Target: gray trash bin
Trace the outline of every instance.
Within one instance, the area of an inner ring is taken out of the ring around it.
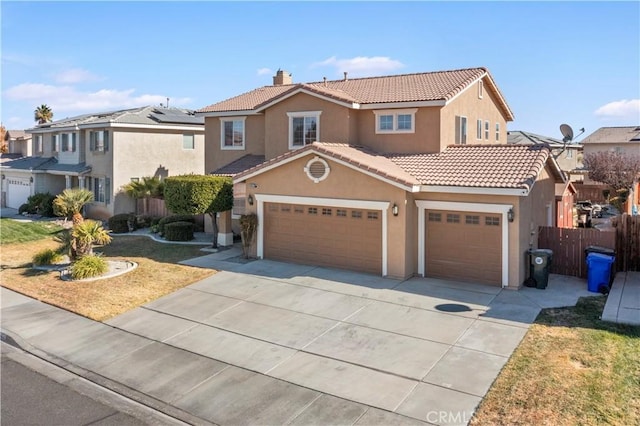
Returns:
[[[549,271],[552,261],[553,251],[549,249],[529,249],[530,269],[530,276],[536,283],[536,288],[541,289],[545,289],[548,283]]]

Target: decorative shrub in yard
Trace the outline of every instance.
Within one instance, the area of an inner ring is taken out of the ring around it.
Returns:
[[[191,241],[194,237],[193,233],[194,227],[194,223],[191,222],[181,221],[164,224],[164,235],[167,241]]]
[[[70,270],[72,279],[83,279],[95,277],[106,273],[108,269],[108,265],[106,261],[100,257],[92,254],[93,255],[87,255],[73,263]]]
[[[165,231],[165,226],[170,223],[179,222],[190,222],[195,225],[195,217],[192,215],[174,215],[168,216],[163,218],[159,220],[158,225],[159,234],[164,235]]]
[[[34,255],[33,259],[33,263],[38,266],[43,265],[50,265],[61,262],[63,259],[63,255],[58,251],[51,249],[45,249],[40,251]]]
[[[23,213],[34,214],[38,214],[42,216],[49,217],[54,217],[53,202],[55,198],[52,194],[48,193],[36,193],[36,194],[29,196],[26,203],[20,206],[18,211],[21,215]]]
[[[150,215],[139,215],[135,216],[135,223],[136,229],[145,228],[147,228],[151,226],[152,222],[155,217]]]
[[[131,230],[130,228],[130,224],[133,220],[135,223],[135,215],[124,213],[122,214],[117,214],[109,218],[108,221],[109,229],[114,233],[127,233]]]

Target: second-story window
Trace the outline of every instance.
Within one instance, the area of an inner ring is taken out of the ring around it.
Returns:
[[[59,135],[61,139],[61,151],[64,152],[75,152],[76,148],[76,133],[61,133],[63,134]]]
[[[478,121],[477,119],[477,139],[480,140],[482,139],[482,135],[483,131],[482,132],[483,126],[483,120],[479,119]]]
[[[52,152],[59,152],[60,148],[60,135],[56,134],[53,134],[52,137]]]
[[[455,144],[467,144],[467,117],[461,116],[455,116]]]
[[[245,117],[226,117],[221,119],[221,149],[226,150],[245,150]]]
[[[487,121],[485,121],[485,139],[488,140],[489,140],[490,134],[490,123],[487,119]]]
[[[499,141],[500,137],[500,124],[498,123],[496,123],[495,130],[496,141]]]
[[[320,111],[308,111],[306,112],[291,112],[286,114],[289,116],[289,149],[294,149],[299,148],[317,141],[319,140],[320,124]]]
[[[97,152],[105,152],[109,150],[109,132],[105,130],[106,131],[90,131],[90,150]]]
[[[376,134],[399,133],[415,133],[415,114],[418,109],[402,109],[400,110],[378,110],[374,112],[376,119]]]
[[[183,134],[183,149],[187,150],[191,150],[195,149],[194,135],[192,134]]]
[[[43,141],[42,143],[43,138],[42,135],[37,135],[35,141],[35,151],[38,153],[42,153],[43,151]]]

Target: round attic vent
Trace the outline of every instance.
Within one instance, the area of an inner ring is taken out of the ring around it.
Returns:
[[[323,159],[317,156],[312,159],[308,161],[304,169],[304,170],[307,175],[314,183],[318,183],[328,177],[330,170],[328,163]]]

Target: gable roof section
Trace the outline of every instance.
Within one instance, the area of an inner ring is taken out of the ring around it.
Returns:
[[[364,147],[350,145],[342,143],[327,143],[315,142],[297,150],[291,151],[234,176],[234,182],[240,182],[262,173],[310,154],[315,153],[351,168],[358,170],[373,177],[412,192],[420,182],[388,158]]]
[[[469,68],[457,70],[363,78],[348,79],[274,86],[265,86],[200,109],[197,113],[208,115],[236,112],[258,112],[267,107],[297,93],[305,92],[339,102],[346,103],[353,108],[361,108],[374,107],[378,104],[389,104],[419,102],[431,102],[440,101],[439,105],[444,105],[478,80],[485,78],[489,87],[495,93],[508,121],[513,120],[513,114],[486,68]]]
[[[640,126],[626,126],[622,127],[601,127],[582,141],[583,144],[601,143],[625,145],[631,143],[640,143]]]
[[[526,194],[530,191],[543,168],[549,163],[555,178],[561,182],[565,181],[564,175],[551,155],[549,147],[543,144],[534,145],[450,145],[443,152],[434,154],[390,154],[389,158],[418,179],[422,185],[430,186],[504,189],[523,190]]]
[[[514,195],[528,195],[543,168],[548,165],[557,182],[565,182],[564,175],[550,153],[549,147],[543,144],[531,145],[451,145],[444,152],[433,154],[379,154],[366,148],[338,143],[322,143],[316,142],[301,149],[287,153],[234,176],[234,181],[240,182],[311,153],[317,154],[412,192],[435,192],[457,188],[475,193],[502,193]]]

